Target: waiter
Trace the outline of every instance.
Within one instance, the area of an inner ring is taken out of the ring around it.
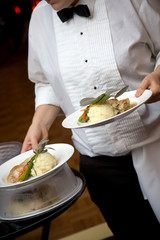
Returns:
[[[33,120],[24,140],[22,152],[36,148],[39,141],[43,138],[48,138],[48,133],[61,108],[66,116],[67,116],[80,108],[80,99],[87,97],[96,97],[108,89],[117,87],[118,90],[127,85],[131,91],[137,89],[136,97],[140,96],[145,89],[150,89],[153,93],[150,103],[145,104],[123,119],[100,127],[79,129],[72,130],[72,139],[75,147],[80,153],[80,168],[85,176],[92,200],[96,203],[115,236],[117,240],[148,239],[157,239],[160,234],[160,162],[159,158],[160,140],[160,96],[160,5],[158,0],[134,0],[130,1],[120,0],[81,0],[77,1],[69,0],[47,0],[41,1],[34,11],[31,19],[29,31],[29,56],[28,65],[29,79],[35,83],[35,112]]]

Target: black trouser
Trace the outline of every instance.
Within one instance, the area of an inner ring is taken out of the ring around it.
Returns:
[[[152,240],[156,240],[160,239],[160,225],[152,210],[151,206],[147,200],[144,200],[137,177],[136,173],[133,166],[132,159],[131,155],[120,157],[110,157],[106,156],[94,157],[92,158],[87,156],[81,155],[80,158],[80,170],[84,175],[86,179],[87,185],[90,195],[92,199],[96,204],[99,208],[109,226],[117,240],[145,240],[149,239]]]

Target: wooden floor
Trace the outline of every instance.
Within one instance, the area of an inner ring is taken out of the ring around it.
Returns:
[[[4,64],[0,66],[0,142],[14,141],[18,141],[23,142],[24,137],[31,122],[34,111],[34,87],[32,83],[28,81],[27,74],[27,49],[22,47],[19,51],[8,59]],[[50,231],[49,240],[58,239],[63,238],[67,236],[92,227],[105,222],[101,214],[96,206],[92,202],[90,199],[87,189],[86,189],[83,194],[73,206],[69,208],[66,212],[52,221]],[[51,143],[67,143],[72,144],[70,137],[72,136],[70,130],[64,129],[61,125],[62,119],[63,121],[63,116],[57,118],[51,129],[49,139]],[[19,240],[28,240],[33,239],[39,240],[41,236],[41,232],[42,228],[39,228],[30,233],[24,235],[16,239]],[[74,155],[68,162],[69,166],[79,170],[79,155],[77,151],[75,151]]]

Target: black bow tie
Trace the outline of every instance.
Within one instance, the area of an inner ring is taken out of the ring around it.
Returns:
[[[65,8],[57,12],[58,15],[62,22],[68,21],[71,17],[72,18],[74,13],[75,13],[80,16],[87,17],[91,16],[90,15],[90,12],[88,6],[86,5],[78,5],[78,6],[70,8]]]

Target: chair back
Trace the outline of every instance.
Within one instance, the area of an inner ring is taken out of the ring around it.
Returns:
[[[6,142],[0,143],[0,165],[4,163],[6,161],[18,155],[19,154],[20,154],[22,146],[22,143],[17,141],[9,141],[11,142]]]

